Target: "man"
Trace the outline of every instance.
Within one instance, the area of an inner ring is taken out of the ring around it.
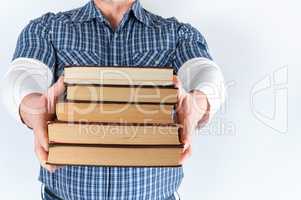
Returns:
[[[64,87],[62,75],[65,65],[124,66],[154,66],[158,67],[173,66],[179,78],[176,82],[179,88],[178,103],[178,122],[182,125],[181,132],[181,140],[185,145],[181,161],[182,163],[191,153],[191,138],[193,130],[199,125],[208,121],[223,101],[224,95],[223,77],[218,66],[211,61],[206,42],[202,35],[194,28],[188,24],[180,23],[174,18],[165,19],[144,10],[138,0],[95,0],[89,2],[82,8],[56,14],[50,13],[32,21],[25,28],[19,37],[10,70],[7,75],[5,81],[4,99],[10,111],[20,120],[34,131],[35,152],[41,164],[39,180],[43,183],[42,199],[110,199],[144,199],[151,199],[160,200],[175,199],[174,194],[177,190],[183,177],[182,167],[166,168],[102,167],[82,166],[67,166],[59,168],[45,164],[48,154],[47,121],[54,118],[54,106],[58,96],[64,92]]]

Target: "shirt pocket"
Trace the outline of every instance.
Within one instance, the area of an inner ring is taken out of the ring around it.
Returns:
[[[131,61],[131,65],[134,66],[145,66],[162,67],[166,67],[166,66],[170,67],[171,61],[170,63],[173,54],[173,50],[169,49],[164,49],[162,50],[154,50],[136,51],[132,52]]]
[[[91,65],[92,66],[99,65],[99,61],[101,60],[99,53],[91,51],[86,50],[72,49],[61,49],[57,51],[57,64],[59,67],[70,66],[87,66]]]

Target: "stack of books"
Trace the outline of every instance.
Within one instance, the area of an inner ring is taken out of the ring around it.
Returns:
[[[84,165],[107,166],[179,166],[180,156],[183,150],[183,146],[179,141],[178,131],[179,127],[175,122],[174,111],[177,100],[177,90],[172,83],[173,73],[173,68],[127,67],[80,67],[66,67],[64,79],[67,89],[64,101],[58,102],[56,106],[57,120],[48,123],[49,151],[48,164],[63,165]]]

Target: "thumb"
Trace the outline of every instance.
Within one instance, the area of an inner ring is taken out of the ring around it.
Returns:
[[[176,76],[173,77],[173,82],[176,88],[178,88],[178,99],[182,99],[186,94],[186,92],[184,88],[183,87],[181,80]]]
[[[59,96],[64,93],[65,89],[64,78],[64,76],[60,76],[56,83],[52,86],[53,90],[54,90],[54,94],[55,96]]]
[[[56,83],[55,83],[49,88],[47,92],[48,106],[48,110],[52,112],[54,110],[54,106],[59,96],[63,94],[65,90],[64,80],[64,76],[60,76]]]
[[[172,80],[174,85],[175,85],[176,89],[177,88],[181,87],[181,83],[179,79],[176,75],[174,75]]]
[[[173,77],[173,82],[176,88],[178,88],[177,94],[178,98],[178,106],[181,107],[182,102],[187,93],[183,87],[182,88],[182,83],[180,79],[176,76]]]
[[[40,146],[45,150],[43,151],[48,151],[48,139],[47,126],[46,122],[40,122],[34,129],[35,139]]]

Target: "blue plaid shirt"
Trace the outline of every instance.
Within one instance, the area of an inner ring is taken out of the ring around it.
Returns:
[[[171,66],[177,71],[183,63],[192,58],[201,57],[211,58],[208,52],[206,41],[200,33],[190,25],[178,22],[174,17],[166,19],[146,11],[137,0],[123,18],[119,26],[114,31],[107,20],[91,1],[81,8],[56,14],[48,13],[37,19],[31,21],[22,32],[18,40],[16,50],[13,59],[23,57],[37,59],[48,65],[54,75],[54,82],[63,72],[65,65],[129,66],[154,66],[158,67]],[[97,200],[107,199],[112,200],[148,200],[152,199],[157,200],[174,199],[173,194],[178,188],[183,177],[183,171],[181,167],[173,168],[159,168],[109,167],[75,166],[66,166],[52,174],[41,168],[39,178],[54,194],[63,199],[70,200],[82,199]]]

